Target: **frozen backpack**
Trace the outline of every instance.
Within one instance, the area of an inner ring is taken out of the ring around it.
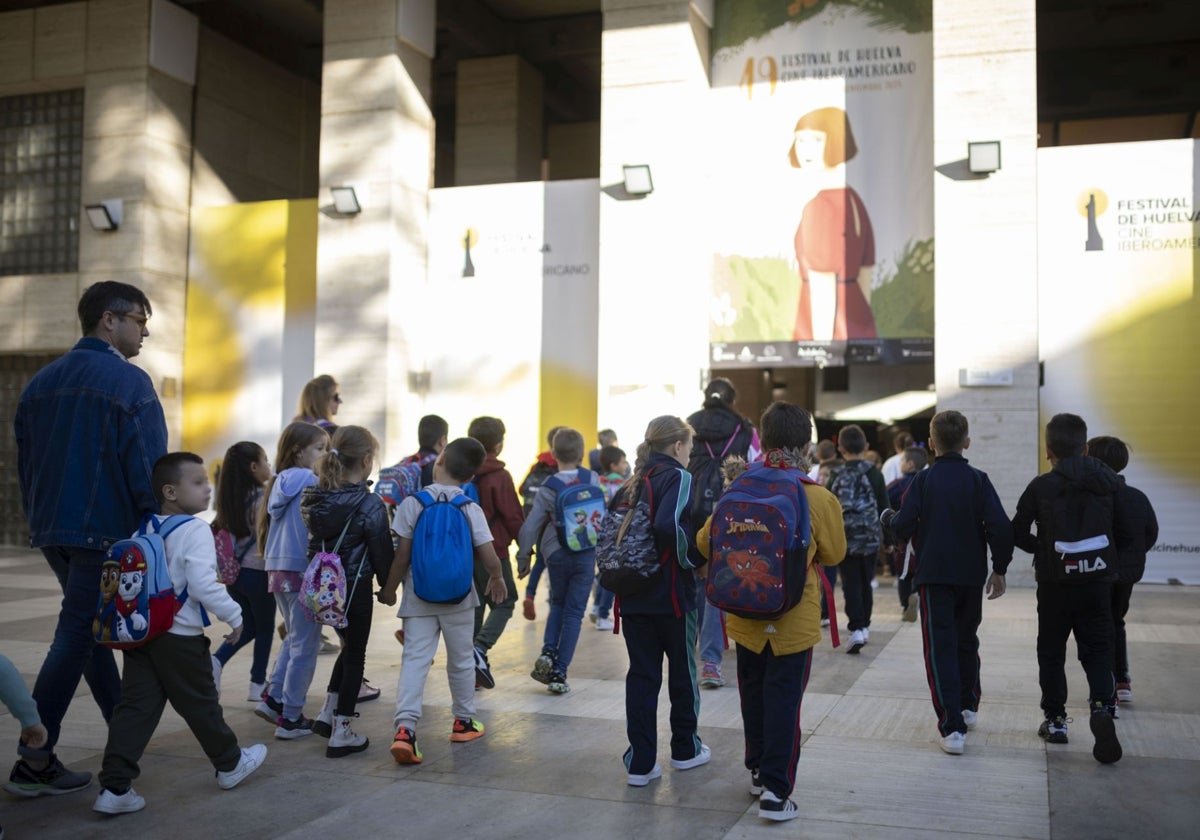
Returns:
[[[808,566],[808,552],[811,536],[808,500],[798,471],[753,464],[730,484],[714,507],[710,529],[711,564],[706,589],[707,600],[722,610],[744,618],[766,620],[778,619],[798,603],[804,590]]]
[[[557,473],[547,479],[543,485],[556,492],[552,518],[561,546],[571,553],[579,553],[596,549],[598,530],[605,515],[607,506],[604,492],[601,486],[590,483],[592,472],[580,466],[575,481],[568,484]]]
[[[309,621],[337,628],[347,627],[346,610],[362,569],[361,563],[355,578],[348,591],[346,574],[338,552],[353,517],[351,513],[331,552],[326,551],[323,541],[321,551],[315,553],[303,575],[299,601],[302,612]]]
[[[473,585],[474,551],[471,526],[466,511],[467,505],[476,504],[464,493],[455,494],[451,499],[441,493],[436,499],[429,490],[423,490],[414,496],[422,507],[413,529],[410,564],[415,595],[424,601],[437,604],[457,604],[467,597]]]
[[[135,534],[112,544],[107,551],[101,568],[99,601],[92,625],[94,641],[110,648],[123,650],[137,647],[165,633],[173,624],[175,615],[187,600],[187,586],[177,595],[170,578],[165,549],[165,538],[177,528],[195,517],[180,514],[169,516],[160,523],[153,515],[148,514]]]

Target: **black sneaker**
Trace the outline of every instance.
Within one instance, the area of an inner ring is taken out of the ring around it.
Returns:
[[[1093,756],[1099,763],[1110,764],[1119,761],[1123,754],[1122,748],[1117,737],[1113,717],[1103,703],[1097,701],[1092,704],[1092,710],[1090,720],[1090,727],[1095,739],[1093,750]]]
[[[301,714],[297,719],[291,720],[280,716],[275,732],[276,739],[291,740],[314,734],[314,720],[305,717]]]
[[[473,649],[477,687],[488,689],[494,688],[495,683],[485,651],[476,645]]]
[[[87,788],[92,781],[92,774],[86,771],[80,772],[68,770],[55,755],[51,755],[49,763],[44,769],[34,770],[25,760],[18,760],[14,765],[10,775],[10,780],[4,786],[5,790],[15,795],[29,798],[45,795],[58,795],[75,792]]]
[[[1048,718],[1043,721],[1037,732],[1038,736],[1048,743],[1060,744],[1064,744],[1068,743],[1067,725],[1071,720],[1062,716],[1057,716],[1053,718]]]
[[[759,799],[758,817],[773,821],[785,821],[798,818],[798,806],[790,799],[781,800],[768,790],[764,790]]]
[[[277,724],[283,713],[283,709],[282,702],[274,699],[268,694],[264,693],[262,699],[254,710],[254,714],[269,723],[273,724]]]

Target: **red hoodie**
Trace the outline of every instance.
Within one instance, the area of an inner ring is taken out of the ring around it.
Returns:
[[[521,505],[511,475],[506,471],[504,462],[489,454],[475,475],[475,483],[479,493],[480,503],[492,534],[495,549],[499,557],[507,557],[509,545],[516,537],[524,521]]]

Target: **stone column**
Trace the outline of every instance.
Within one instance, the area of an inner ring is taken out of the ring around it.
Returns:
[[[540,180],[543,156],[543,79],[540,72],[518,55],[507,55],[458,61],[457,68],[455,146],[455,186]]]
[[[337,379],[345,402],[338,421],[364,425],[380,437],[386,462],[416,448],[416,424],[421,408],[419,397],[408,389],[410,343],[408,325],[430,315],[405,306],[410,292],[425,283],[427,255],[428,192],[432,184],[433,119],[431,112],[431,60],[434,50],[436,0],[327,0],[324,7],[324,60],[322,84],[319,205],[330,208],[330,186],[353,185],[363,212],[347,218],[323,212],[318,225],[315,373],[329,373]]]
[[[971,424],[972,448],[967,454],[972,463],[990,473],[1007,510],[1011,513],[1022,488],[1037,473],[1039,448],[1037,315],[1038,309],[1036,173],[1037,119],[1035,0],[1011,0],[983,5],[966,0],[934,0],[935,190],[936,273],[936,380],[939,408],[964,411]],[[965,164],[968,141],[1001,141],[1003,169],[986,177],[971,176]],[[960,371],[965,368],[1013,369],[1012,387],[961,388]]]

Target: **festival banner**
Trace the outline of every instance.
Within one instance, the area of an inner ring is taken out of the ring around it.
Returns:
[[[1161,526],[1157,543],[1149,553],[1145,581],[1200,584],[1200,452],[1194,440],[1200,406],[1200,330],[1200,299],[1196,296],[1200,273],[1196,177],[1200,176],[1200,145],[1193,139],[1038,149],[1039,348],[1045,371],[1040,406],[1043,423],[1060,411],[1078,414],[1087,422],[1090,436],[1113,435],[1131,444],[1130,461],[1122,476],[1149,497]]]
[[[710,362],[713,367],[931,362],[933,353],[934,271],[933,204],[932,0],[717,0],[713,36],[710,138],[715,160],[711,189],[714,245]]]

